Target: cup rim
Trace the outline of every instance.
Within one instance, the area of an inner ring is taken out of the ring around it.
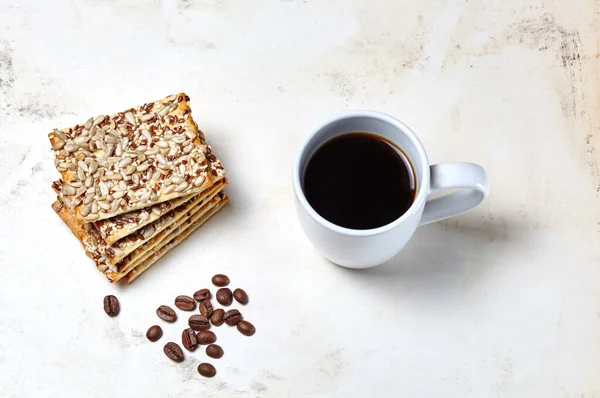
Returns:
[[[306,136],[297,152],[293,167],[293,186],[297,200],[313,219],[323,227],[338,233],[350,236],[371,236],[381,234],[397,227],[421,209],[429,193],[430,187],[430,167],[428,158],[424,148],[421,142],[413,131],[405,124],[399,120],[387,114],[381,112],[368,110],[360,110],[346,112],[333,117],[323,123]],[[317,213],[308,202],[303,191],[300,176],[301,164],[301,159],[305,151],[310,140],[318,133],[332,124],[341,120],[354,118],[358,117],[377,119],[385,122],[397,128],[410,139],[417,151],[419,158],[417,159],[410,158],[410,161],[420,163],[422,174],[421,179],[417,181],[418,191],[417,195],[413,203],[403,215],[390,223],[380,227],[362,230],[352,229],[337,225],[327,220]]]

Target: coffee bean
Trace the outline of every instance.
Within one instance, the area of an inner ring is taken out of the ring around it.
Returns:
[[[106,314],[112,317],[117,315],[119,312],[119,303],[117,298],[113,295],[109,295],[104,298],[104,310]]]
[[[151,342],[155,342],[161,338],[163,334],[163,332],[161,327],[157,325],[152,325],[148,330],[146,334],[146,336]]]
[[[255,332],[255,328],[250,322],[243,320],[242,320],[238,322],[236,326],[239,332],[244,335],[247,336],[252,336]]]
[[[206,330],[208,331],[199,331],[197,334],[198,343],[201,344],[211,344],[215,342],[217,338],[215,334],[211,331]]]
[[[231,305],[233,299],[231,290],[228,288],[220,288],[216,293],[216,298],[218,302],[222,305],[227,306]]]
[[[221,358],[223,355],[223,350],[219,345],[213,344],[211,344],[206,347],[206,353],[209,357],[216,358]]]
[[[180,346],[177,344],[173,342],[169,342],[164,346],[163,350],[166,356],[170,358],[172,360],[176,362],[182,362],[184,359],[184,355],[182,350]]]
[[[214,311],[211,303],[210,300],[205,300],[201,302],[200,301],[199,308],[200,314],[208,318],[210,318],[212,315]]]
[[[243,305],[246,305],[248,302],[248,296],[246,292],[242,289],[238,288],[233,291],[233,296],[237,302],[238,302]]]
[[[205,300],[210,299],[211,296],[210,291],[209,289],[201,289],[197,291],[196,291],[193,296],[195,300],[200,302],[201,301]]]
[[[205,377],[210,377],[208,378],[215,376],[216,372],[216,370],[213,365],[212,365],[208,363],[203,363],[199,364],[197,369],[200,375],[204,376]]]
[[[227,325],[232,326],[236,325],[241,319],[242,321],[242,316],[238,310],[234,309],[230,310],[225,313],[223,318],[225,323],[227,323]]]
[[[182,343],[185,348],[190,351],[194,351],[197,348],[198,344],[198,339],[193,329],[189,328],[182,331]]]
[[[156,311],[157,316],[167,322],[175,322],[177,318],[175,311],[171,308],[167,306],[163,305],[161,305]]]
[[[209,329],[210,325],[209,320],[205,316],[199,315],[193,315],[188,319],[188,324],[192,329],[197,331],[201,331]]]
[[[196,303],[193,298],[188,296],[182,295],[176,297],[175,302],[175,306],[181,310],[186,311],[191,311],[195,309],[196,305]]]
[[[229,278],[225,275],[221,274],[217,274],[212,277],[212,282],[215,286],[222,287],[227,286],[230,282]]]
[[[219,308],[219,309],[214,310],[213,314],[210,318],[210,322],[215,326],[220,326],[222,325],[224,321],[223,317],[224,317],[225,312],[224,310]]]

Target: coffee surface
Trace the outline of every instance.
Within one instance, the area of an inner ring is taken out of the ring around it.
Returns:
[[[307,164],[303,181],[303,189],[308,202],[319,215],[336,225],[352,229],[364,230],[384,226],[399,218],[410,208],[415,198],[416,186],[413,168],[404,153],[398,148],[383,138],[371,133],[347,133],[326,142],[316,151]]]

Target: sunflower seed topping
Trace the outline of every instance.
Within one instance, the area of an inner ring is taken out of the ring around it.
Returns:
[[[189,112],[188,97],[184,94],[178,94],[159,101],[123,111],[112,116],[100,115],[72,128],[52,131],[49,136],[55,156],[55,166],[61,173],[64,182],[60,198],[66,203],[71,203],[74,213],[86,221],[102,220],[139,209],[153,204],[157,205],[166,200],[196,193],[206,178],[212,178],[208,166],[210,151]],[[225,173],[212,173],[220,179]],[[154,214],[149,208],[145,215]]]
[[[123,179],[123,176],[121,174],[117,173],[115,174],[113,174],[107,177],[108,180],[114,181],[118,181]]]
[[[173,146],[170,150],[168,154],[169,157],[174,158],[179,154],[179,147],[177,146]]]
[[[86,175],[83,169],[79,168],[77,171],[77,177],[80,181],[85,179],[86,177]]]
[[[58,150],[62,149],[65,145],[66,144],[65,141],[59,139],[53,144],[52,149],[54,150]]]
[[[145,171],[151,166],[150,163],[144,163],[137,166],[137,171],[139,172],[143,172]]]
[[[162,117],[164,116],[170,111],[169,106],[164,106],[158,113],[158,115]]]
[[[166,165],[167,163],[167,162],[164,156],[160,153],[159,152],[156,156],[156,159],[158,162]]]
[[[181,192],[188,188],[188,183],[186,182],[182,182],[181,184],[177,185],[176,189],[175,187],[175,192]]]
[[[84,161],[80,160],[79,160],[77,164],[78,164],[78,167],[86,173],[90,170],[88,170],[88,166]]]
[[[142,122],[146,122],[150,120],[155,117],[155,114],[153,113],[150,113],[142,115],[140,119]]]
[[[205,177],[204,176],[200,176],[194,180],[194,185],[196,186],[200,186],[204,183],[205,179]]]
[[[99,188],[102,195],[103,196],[107,196],[109,192],[109,189],[106,183],[104,182],[100,182],[98,185]]]
[[[116,200],[112,202],[110,206],[110,210],[113,211],[117,210],[119,208],[120,202],[121,201]]]
[[[91,210],[91,205],[89,204],[85,204],[81,209],[81,215],[85,217],[86,216],[90,214]]]
[[[75,195],[77,191],[73,186],[69,185],[65,185],[63,188],[63,192],[64,192],[68,195]]]
[[[105,118],[105,116],[104,115],[100,115],[96,117],[93,121],[93,125],[97,125],[102,122]]]
[[[64,149],[68,152],[73,152],[77,151],[78,148],[79,150],[79,146],[75,144],[66,144],[64,147]]]
[[[132,159],[127,157],[125,158],[124,158],[119,162],[119,166],[120,168],[124,168],[132,164]]]
[[[135,126],[136,124],[136,120],[133,114],[129,111],[125,113],[125,119],[131,124]]]
[[[93,160],[91,160],[89,165],[88,168],[88,172],[91,174],[95,174],[98,169],[98,163],[97,163]]]

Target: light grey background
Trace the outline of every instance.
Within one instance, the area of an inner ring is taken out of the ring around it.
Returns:
[[[594,0],[552,1],[380,0],[234,1],[230,0],[0,1],[0,396],[107,397],[123,396],[318,397],[599,397],[600,393],[600,259],[598,95],[598,5]],[[50,182],[57,177],[46,136],[50,131],[182,90],[192,97],[193,114],[229,173],[231,205],[130,286],[112,286],[96,271],[77,242],[52,211]],[[470,161],[484,165],[489,173],[492,194],[482,206],[466,215],[420,229],[404,252],[387,265],[362,273],[329,265],[318,256],[301,233],[293,209],[290,168],[297,146],[307,132],[337,112],[359,108],[382,110],[402,119],[420,136],[433,162]],[[226,356],[214,361],[219,373],[212,381],[200,378],[195,369],[204,356],[198,351],[176,365],[161,353],[164,342],[179,339],[185,323],[182,317],[156,345],[146,342],[144,332],[157,321],[154,311],[159,304],[171,304],[176,295],[206,287],[215,272],[225,272],[250,294],[251,303],[243,312],[258,328],[250,339],[224,327],[217,331]],[[121,315],[111,320],[102,312],[102,297],[112,292],[122,301]]]

